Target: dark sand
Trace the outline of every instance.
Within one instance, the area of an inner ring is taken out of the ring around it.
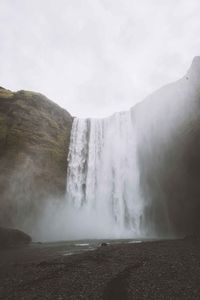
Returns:
[[[72,299],[76,300],[81,299],[118,299],[122,300],[131,299],[137,300],[148,299],[179,299],[196,300],[200,299],[200,239],[186,239],[182,240],[151,242],[147,242],[138,244],[129,244],[113,245],[101,247],[96,250],[70,256],[63,255],[65,249],[64,245],[54,246],[35,245],[17,249],[3,250],[0,251],[0,299],[38,300],[47,299],[57,300],[66,299]]]

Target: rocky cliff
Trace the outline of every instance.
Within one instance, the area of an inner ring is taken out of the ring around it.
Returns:
[[[139,146],[138,152],[139,156],[140,174],[140,182],[142,195],[147,200],[148,204],[146,208],[146,217],[152,220],[152,231],[155,230],[162,235],[166,235],[167,231],[180,235],[196,233],[200,234],[200,57],[195,57],[189,70],[185,76],[179,80],[162,88],[151,95],[133,109],[137,122]]]
[[[72,118],[69,113],[42,95],[37,93],[26,91],[20,91],[15,93],[0,87],[0,192],[0,225],[5,226],[15,226],[25,229],[31,227],[31,225],[39,215],[46,200],[50,197],[59,197],[63,195],[65,191],[68,149],[72,122]]]

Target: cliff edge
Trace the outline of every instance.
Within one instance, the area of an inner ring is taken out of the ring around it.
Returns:
[[[67,166],[67,158],[70,138],[70,134],[73,118],[69,113],[51,101],[41,94],[28,91],[23,91],[13,92],[0,87],[0,189],[1,193],[0,198],[0,226],[7,226],[23,228],[30,225],[34,222],[40,212],[45,201],[49,197],[59,197],[63,195],[65,191]]]

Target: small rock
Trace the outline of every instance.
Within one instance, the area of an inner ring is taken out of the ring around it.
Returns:
[[[101,242],[101,247],[109,246],[108,245],[108,244],[104,242],[102,244]]]

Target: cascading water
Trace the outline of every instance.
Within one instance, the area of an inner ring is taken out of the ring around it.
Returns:
[[[131,111],[113,114],[110,118],[100,119],[81,119],[75,118],[73,122],[68,160],[68,168],[66,197],[68,205],[75,213],[76,222],[80,222],[80,229],[83,238],[89,237],[93,238],[108,237],[112,238],[145,236],[144,224],[144,202],[140,195],[139,186],[139,173],[137,159],[137,140],[134,120]]]

